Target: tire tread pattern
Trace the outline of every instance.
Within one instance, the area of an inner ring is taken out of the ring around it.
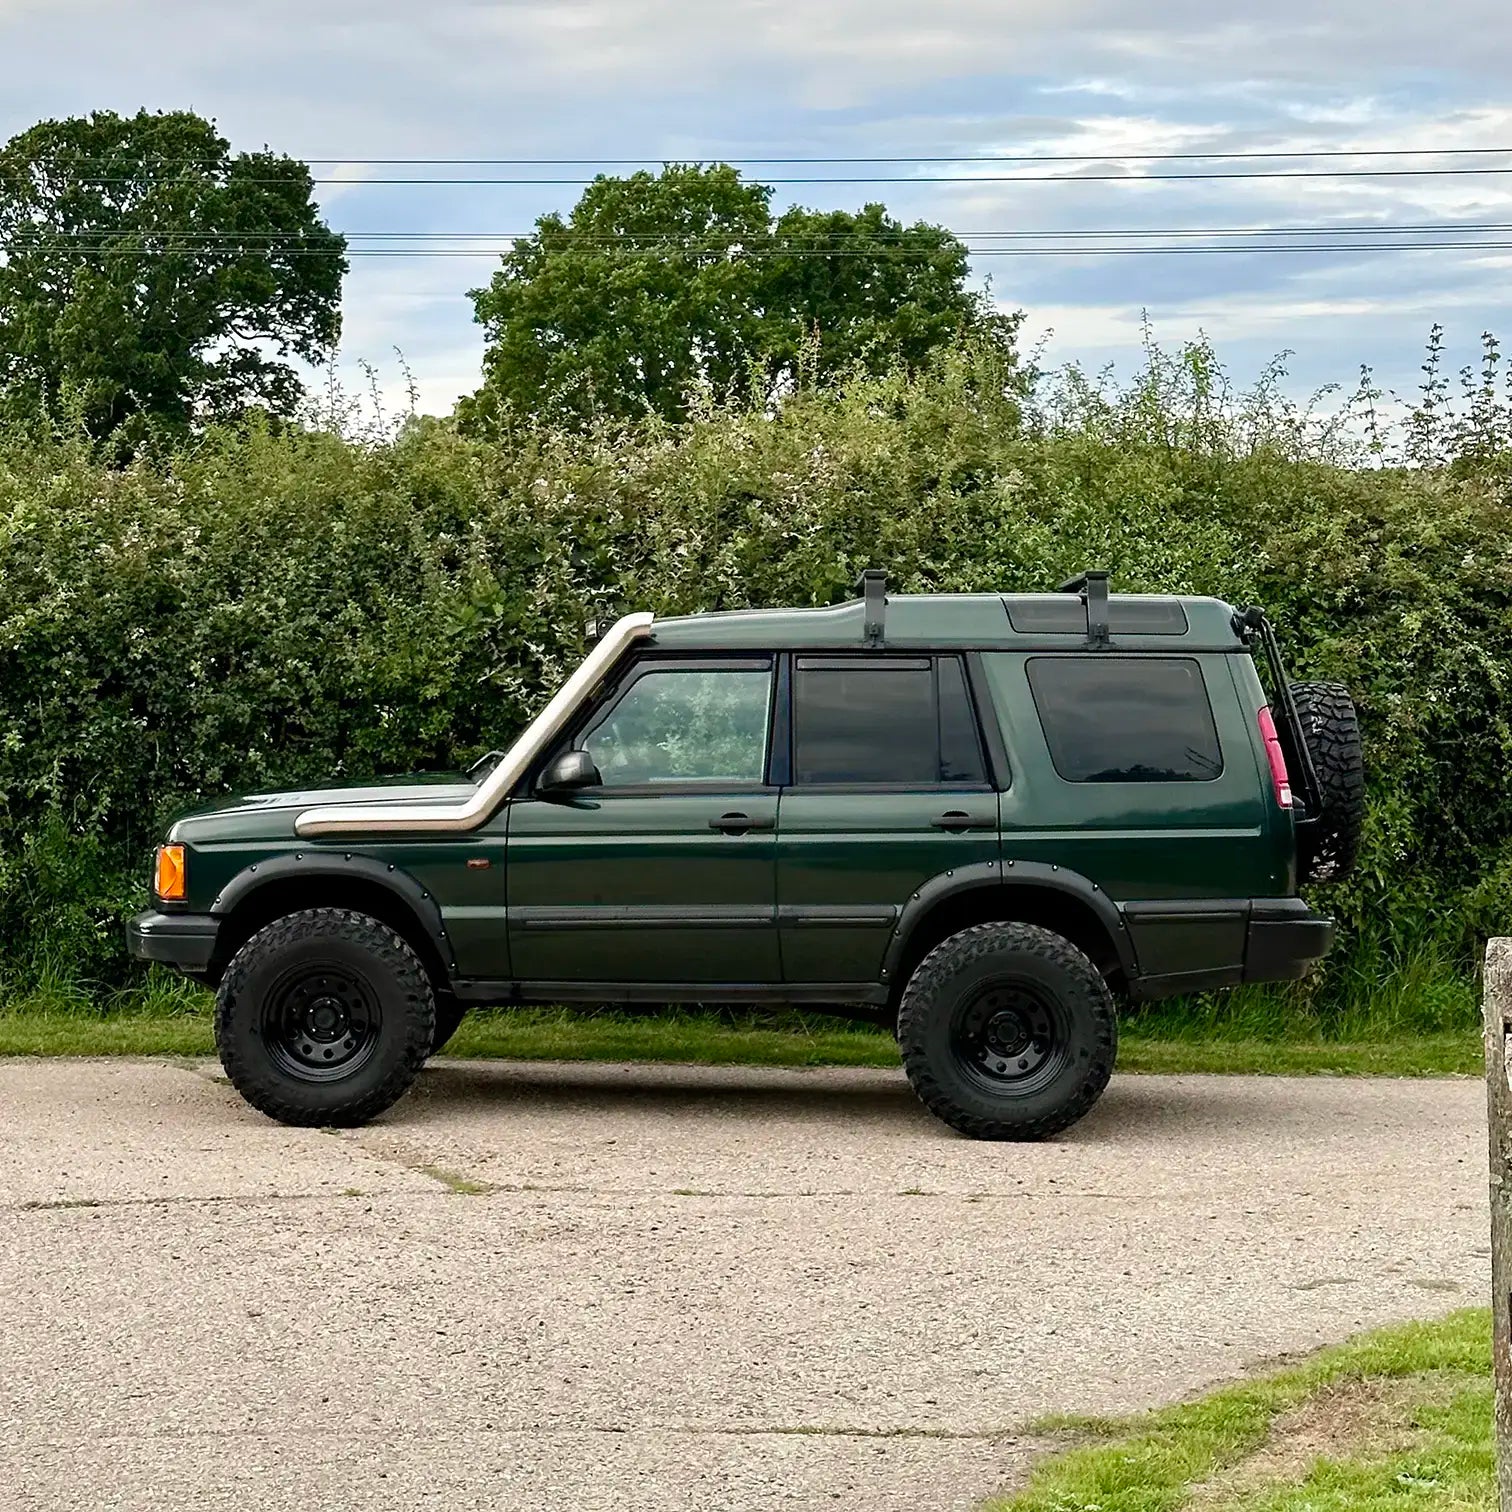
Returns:
[[[905,1071],[914,1090],[929,1111],[956,1130],[971,1137],[990,1140],[1038,1141],[1051,1136],[1079,1121],[1098,1102],[1111,1076],[1117,1051],[1117,1016],[1107,983],[1091,960],[1067,939],[1043,927],[1017,922],[989,922],[969,927],[946,938],[924,957],[905,987],[898,1013],[898,1036]],[[1078,1083],[1055,1111],[1033,1118],[990,1118],[962,1106],[925,1049],[924,1025],[948,996],[950,979],[977,961],[1006,953],[1029,953],[1064,970],[1077,987],[1068,1005],[1074,1014],[1085,1014],[1093,1027],[1095,1048]]]
[[[1365,778],[1362,748],[1356,708],[1346,684],[1331,681],[1293,683],[1291,691],[1322,792],[1322,811],[1316,826],[1304,831],[1297,864],[1301,881],[1328,882],[1341,880],[1353,870],[1361,843],[1365,809]]]
[[[363,1124],[392,1105],[409,1088],[429,1055],[435,1030],[435,1000],[429,977],[419,957],[395,930],[369,915],[342,908],[317,908],[283,915],[253,935],[234,956],[222,979],[216,998],[215,1037],[222,1065],[233,1086],[254,1108],[283,1123],[303,1127],[348,1127]],[[312,1106],[293,1099],[288,1090],[296,1084],[243,1050],[234,1031],[238,1014],[256,1011],[247,991],[248,978],[271,957],[300,944],[334,937],[371,952],[378,974],[385,978],[400,1002],[398,1016],[386,1001],[382,1034],[402,1036],[387,1072],[375,1086],[348,1102]]]

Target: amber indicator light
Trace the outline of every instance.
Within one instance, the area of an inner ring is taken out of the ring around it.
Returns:
[[[158,847],[156,854],[154,892],[161,899],[171,901],[183,901],[186,895],[185,856],[184,846],[180,844],[169,844]]]

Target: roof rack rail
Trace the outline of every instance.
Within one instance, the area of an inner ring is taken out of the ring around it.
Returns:
[[[882,645],[884,636],[886,604],[886,573],[884,569],[868,568],[861,572],[855,584],[855,592],[864,598],[865,614],[863,633],[864,645],[874,647]]]
[[[1110,642],[1109,613],[1109,572],[1105,570],[1089,570],[1062,583],[1057,592],[1078,593],[1086,606],[1088,643],[1093,646],[1107,646]]]

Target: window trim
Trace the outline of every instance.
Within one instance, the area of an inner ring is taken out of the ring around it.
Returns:
[[[1067,776],[1061,771],[1034,685],[1033,668],[1041,661],[1078,663],[1087,656],[1097,654],[1088,652],[1038,653],[1026,657],[1023,664],[1025,681],[1051,769],[1058,781],[1073,787],[1136,789],[1204,786],[1221,781],[1228,771],[1229,767],[1213,697],[1201,656],[1189,651],[1178,651],[1174,649],[1170,652],[1141,652],[1124,658],[1138,662],[1163,664],[1189,662],[1196,670],[1218,757],[1218,769],[1210,775],[1182,777],[1138,778],[1075,778]]]
[[[769,739],[769,761],[766,775],[769,786],[780,791],[792,785],[793,766],[793,654],[783,653],[778,656],[774,687],[773,716]]]
[[[946,660],[953,661],[959,674],[961,692],[965,700],[969,727],[974,737],[977,763],[983,775],[983,782],[968,784],[941,783],[942,788],[964,786],[980,789],[990,788],[993,784],[993,771],[975,702],[969,670],[965,656],[943,652],[931,657],[931,669],[935,700],[935,712],[940,754],[943,762],[945,751],[944,701],[941,695],[941,667]]]
[[[787,746],[785,780],[781,785],[784,792],[880,794],[895,793],[986,793],[998,791],[994,778],[994,753],[986,736],[968,652],[902,647],[895,652],[818,652],[796,651],[785,653],[787,706],[786,723]],[[805,670],[848,670],[854,667],[894,668],[900,664],[930,673],[938,740],[940,731],[939,664],[943,658],[953,658],[959,663],[970,716],[976,731],[985,780],[978,782],[954,781],[798,781],[796,758],[796,697],[798,673]]]
[[[524,796],[558,802],[538,792],[539,775],[565,750],[581,748],[579,743],[605,718],[636,682],[653,671],[759,671],[768,674],[767,714],[763,771],[760,779],[671,779],[631,784],[603,784],[574,791],[599,798],[624,796],[726,794],[758,795],[776,791],[770,776],[773,762],[779,652],[756,652],[659,655],[653,652],[632,658],[586,702],[574,720],[531,769],[520,791]]]
[[[985,754],[988,779],[996,791],[1005,792],[1011,789],[1013,782],[1013,765],[1008,749],[1003,723],[993,695],[982,652],[978,651],[962,653],[969,697]]]
[[[900,652],[822,655],[798,652],[794,654],[794,672],[813,671],[843,671],[858,667],[867,669],[932,671],[941,654]]]

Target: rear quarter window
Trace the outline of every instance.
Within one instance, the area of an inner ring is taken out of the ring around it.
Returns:
[[[1028,681],[1055,769],[1064,780],[1076,783],[1199,782],[1216,780],[1223,772],[1223,760],[1213,714],[1199,661],[1189,657],[1136,657],[1084,654],[1032,658],[1027,665]]]

